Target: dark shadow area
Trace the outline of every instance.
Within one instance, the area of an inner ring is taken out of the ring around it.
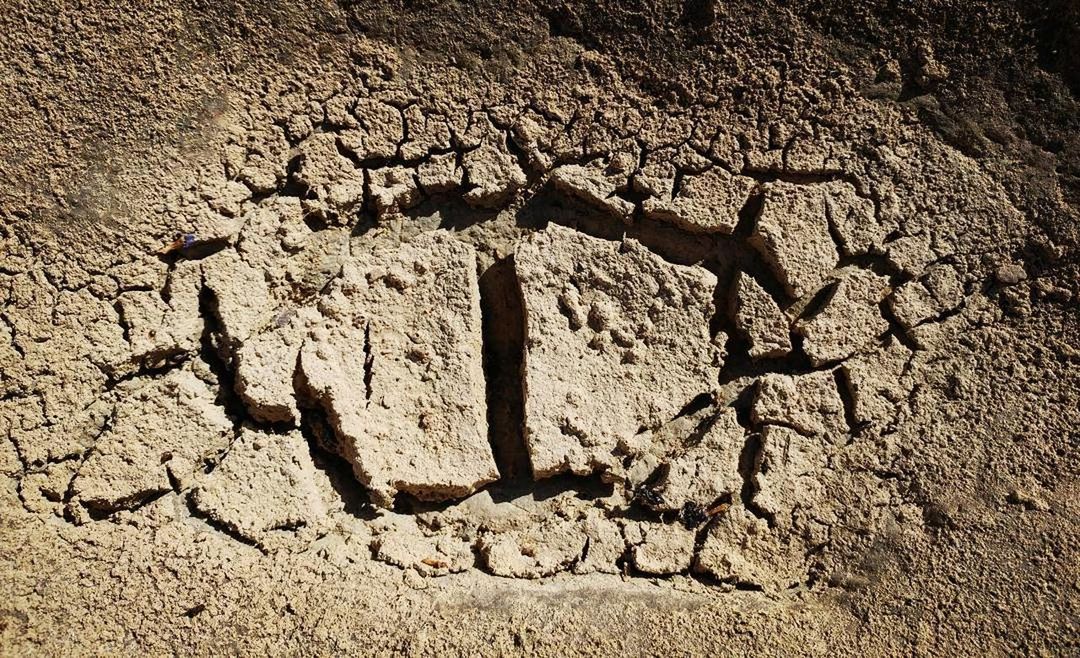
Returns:
[[[571,491],[580,500],[594,500],[611,496],[614,491],[614,485],[603,480],[602,474],[597,473],[589,476],[581,476],[570,474],[563,474],[536,481],[530,480],[499,484],[491,489],[492,499],[497,502],[506,502],[530,495],[536,502],[542,502]]]
[[[589,236],[614,241],[621,241],[625,238],[632,238],[666,261],[675,264],[688,265],[704,263],[716,254],[719,238],[705,234],[694,234],[663,222],[643,217],[636,217],[628,223],[583,201],[574,198],[557,190],[549,183],[538,190],[517,213],[516,222],[519,227],[534,230],[543,230],[550,222],[572,228]]]
[[[327,476],[334,490],[341,500],[346,513],[364,520],[372,520],[378,516],[378,512],[372,504],[365,488],[356,480],[351,464],[339,454],[339,445],[325,413],[320,409],[313,407],[301,407],[301,432],[307,441],[314,465]]]
[[[504,485],[532,479],[532,470],[523,432],[524,418],[524,400],[522,376],[522,363],[524,351],[524,311],[513,268],[513,256],[494,262],[479,278],[482,318],[483,350],[483,365],[487,390],[487,415],[490,443],[500,475],[500,482]]]

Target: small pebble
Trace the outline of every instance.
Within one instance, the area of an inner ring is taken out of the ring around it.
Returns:
[[[1021,265],[1011,263],[1000,265],[995,274],[995,277],[998,283],[1008,286],[1016,284],[1027,279],[1027,274]]]

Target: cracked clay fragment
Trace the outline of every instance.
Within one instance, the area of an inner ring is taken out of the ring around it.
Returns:
[[[298,356],[309,326],[317,322],[318,315],[311,307],[278,311],[264,330],[251,336],[240,346],[235,355],[236,368],[235,389],[254,419],[264,422],[276,422],[297,423],[300,417],[294,395],[294,377]]]
[[[841,250],[847,255],[884,252],[884,242],[888,234],[897,227],[893,224],[884,224],[879,221],[872,201],[857,194],[855,188],[849,183],[841,181],[834,181],[822,184],[828,217],[837,235]]]
[[[192,504],[206,516],[252,541],[264,543],[267,534],[276,531],[291,531],[312,526],[326,511],[315,479],[320,476],[312,461],[307,443],[299,431],[277,434],[245,427],[230,447],[218,466],[210,473],[200,478],[192,493]]]
[[[480,207],[495,207],[504,202],[526,184],[526,177],[513,155],[486,143],[464,155],[463,164],[469,189],[465,192],[464,197],[469,204]]]
[[[787,427],[771,425],[762,430],[762,459],[753,477],[755,492],[753,498],[754,503],[774,520],[777,527],[788,530],[792,525],[792,516],[802,509],[812,509],[824,493],[824,479],[821,475],[827,466],[824,442],[820,436],[807,437]]]
[[[790,319],[786,313],[780,309],[773,297],[749,275],[741,272],[736,275],[732,302],[734,320],[737,331],[749,342],[749,356],[754,359],[782,357],[791,351],[790,328]]]
[[[671,575],[688,571],[693,562],[695,543],[695,533],[679,524],[646,523],[631,523],[626,529],[626,538],[633,547],[630,552],[630,557],[635,569],[644,573],[655,575]]]
[[[804,337],[803,348],[815,366],[846,359],[873,341],[888,330],[889,324],[881,315],[879,304],[890,291],[887,279],[866,270],[856,269],[840,279],[830,298],[817,313],[796,323],[795,331]]]
[[[707,510],[725,496],[737,495],[744,483],[738,469],[740,455],[746,441],[743,428],[738,424],[735,409],[727,408],[718,415],[698,442],[670,460],[662,475],[652,489],[662,497],[662,502],[655,509],[679,511],[688,503]]]
[[[233,434],[233,426],[223,409],[215,404],[215,392],[188,370],[175,370],[166,375],[125,391],[116,406],[114,416],[72,483],[73,500],[88,508],[109,511],[133,507],[150,497],[173,489],[173,481],[180,487],[189,486],[193,474],[207,458],[215,455],[227,446]]]
[[[739,220],[739,213],[756,183],[752,178],[736,176],[719,167],[714,167],[702,173],[685,175],[680,188],[670,199],[661,197],[648,197],[643,204],[644,213],[648,217],[673,224],[685,230],[698,233],[713,233],[732,234]]]
[[[616,194],[627,189],[629,174],[621,159],[615,159],[606,165],[603,160],[598,160],[582,165],[571,164],[558,167],[552,172],[551,179],[556,189],[566,192],[587,202],[605,209],[622,218],[627,218],[634,212],[634,204]]]
[[[919,279],[908,282],[898,288],[889,299],[889,305],[897,319],[905,328],[910,329],[920,324],[937,319],[959,307],[964,299],[963,285],[959,275],[952,266],[945,264],[930,266]]]
[[[583,475],[614,464],[613,448],[644,429],[655,428],[674,417],[689,400],[716,387],[725,336],[721,332],[715,340],[710,334],[715,276],[701,268],[668,264],[632,239],[617,243],[586,236],[555,224],[518,245],[514,263],[525,311],[525,349],[523,371],[525,394],[525,436],[535,476],[541,478],[568,471]]]
[[[839,254],[830,232],[826,211],[826,191],[818,186],[778,182],[765,185],[762,209],[750,242],[765,258],[788,293],[798,299],[817,290],[838,262]]]
[[[890,337],[881,349],[860,354],[844,362],[841,366],[853,405],[853,420],[860,424],[885,424],[896,418],[898,405],[908,397],[913,385],[911,376],[907,372],[913,353],[894,337]]]
[[[756,586],[768,592],[777,592],[805,579],[806,569],[802,545],[790,547],[782,543],[764,519],[757,518],[740,505],[736,504],[719,518],[710,529],[704,543],[696,556],[694,567],[695,571],[707,573],[719,580],[744,585]]]
[[[471,247],[441,232],[426,234],[404,244],[377,249],[374,253],[357,255],[318,305],[325,318],[300,351],[301,392],[326,409],[340,444],[358,479],[370,489],[377,504],[391,506],[395,494],[403,491],[423,499],[440,500],[465,496],[499,477],[488,440],[481,340],[481,324],[475,253]]]
[[[818,371],[803,375],[768,374],[761,378],[752,409],[752,416],[754,424],[777,424],[790,427],[803,434],[827,436],[834,441],[848,430],[845,420],[843,402],[837,390],[835,377],[832,371]]]
[[[483,538],[479,544],[481,561],[489,572],[499,576],[522,578],[542,578],[570,569],[583,553],[586,539],[579,524],[568,521],[555,519],[531,527],[494,534]]]

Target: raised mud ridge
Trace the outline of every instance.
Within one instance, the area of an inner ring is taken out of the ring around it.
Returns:
[[[955,260],[925,234],[908,234],[876,195],[810,142],[784,146],[776,161],[731,163],[702,141],[655,148],[631,137],[598,152],[563,147],[575,124],[527,107],[515,117],[480,109],[453,116],[396,97],[334,95],[226,154],[225,178],[176,210],[177,224],[188,237],[161,250],[166,286],[122,291],[113,304],[127,350],[107,365],[107,391],[65,431],[87,437],[81,448],[59,457],[20,451],[25,478],[55,462],[68,465],[52,496],[72,523],[107,520],[174,494],[183,498],[190,513],[238,540],[267,551],[291,549],[334,531],[333,516],[346,513],[371,525],[373,558],[432,576],[477,568],[502,576],[537,578],[564,572],[664,576],[687,573],[718,585],[780,591],[822,576],[813,568],[836,523],[859,524],[842,501],[872,492],[881,474],[847,467],[849,446],[866,436],[886,437],[901,420],[912,391],[911,363],[933,325],[958,313],[970,293]]]

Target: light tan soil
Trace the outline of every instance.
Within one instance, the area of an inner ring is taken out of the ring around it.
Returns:
[[[0,462],[0,651],[4,654],[706,654],[828,655],[1069,654],[1080,644],[1080,370],[1078,222],[1080,152],[1075,4],[919,2],[901,11],[887,3],[539,2],[507,8],[498,3],[308,3],[271,9],[247,2],[11,7],[0,14],[4,30],[0,160]]]

